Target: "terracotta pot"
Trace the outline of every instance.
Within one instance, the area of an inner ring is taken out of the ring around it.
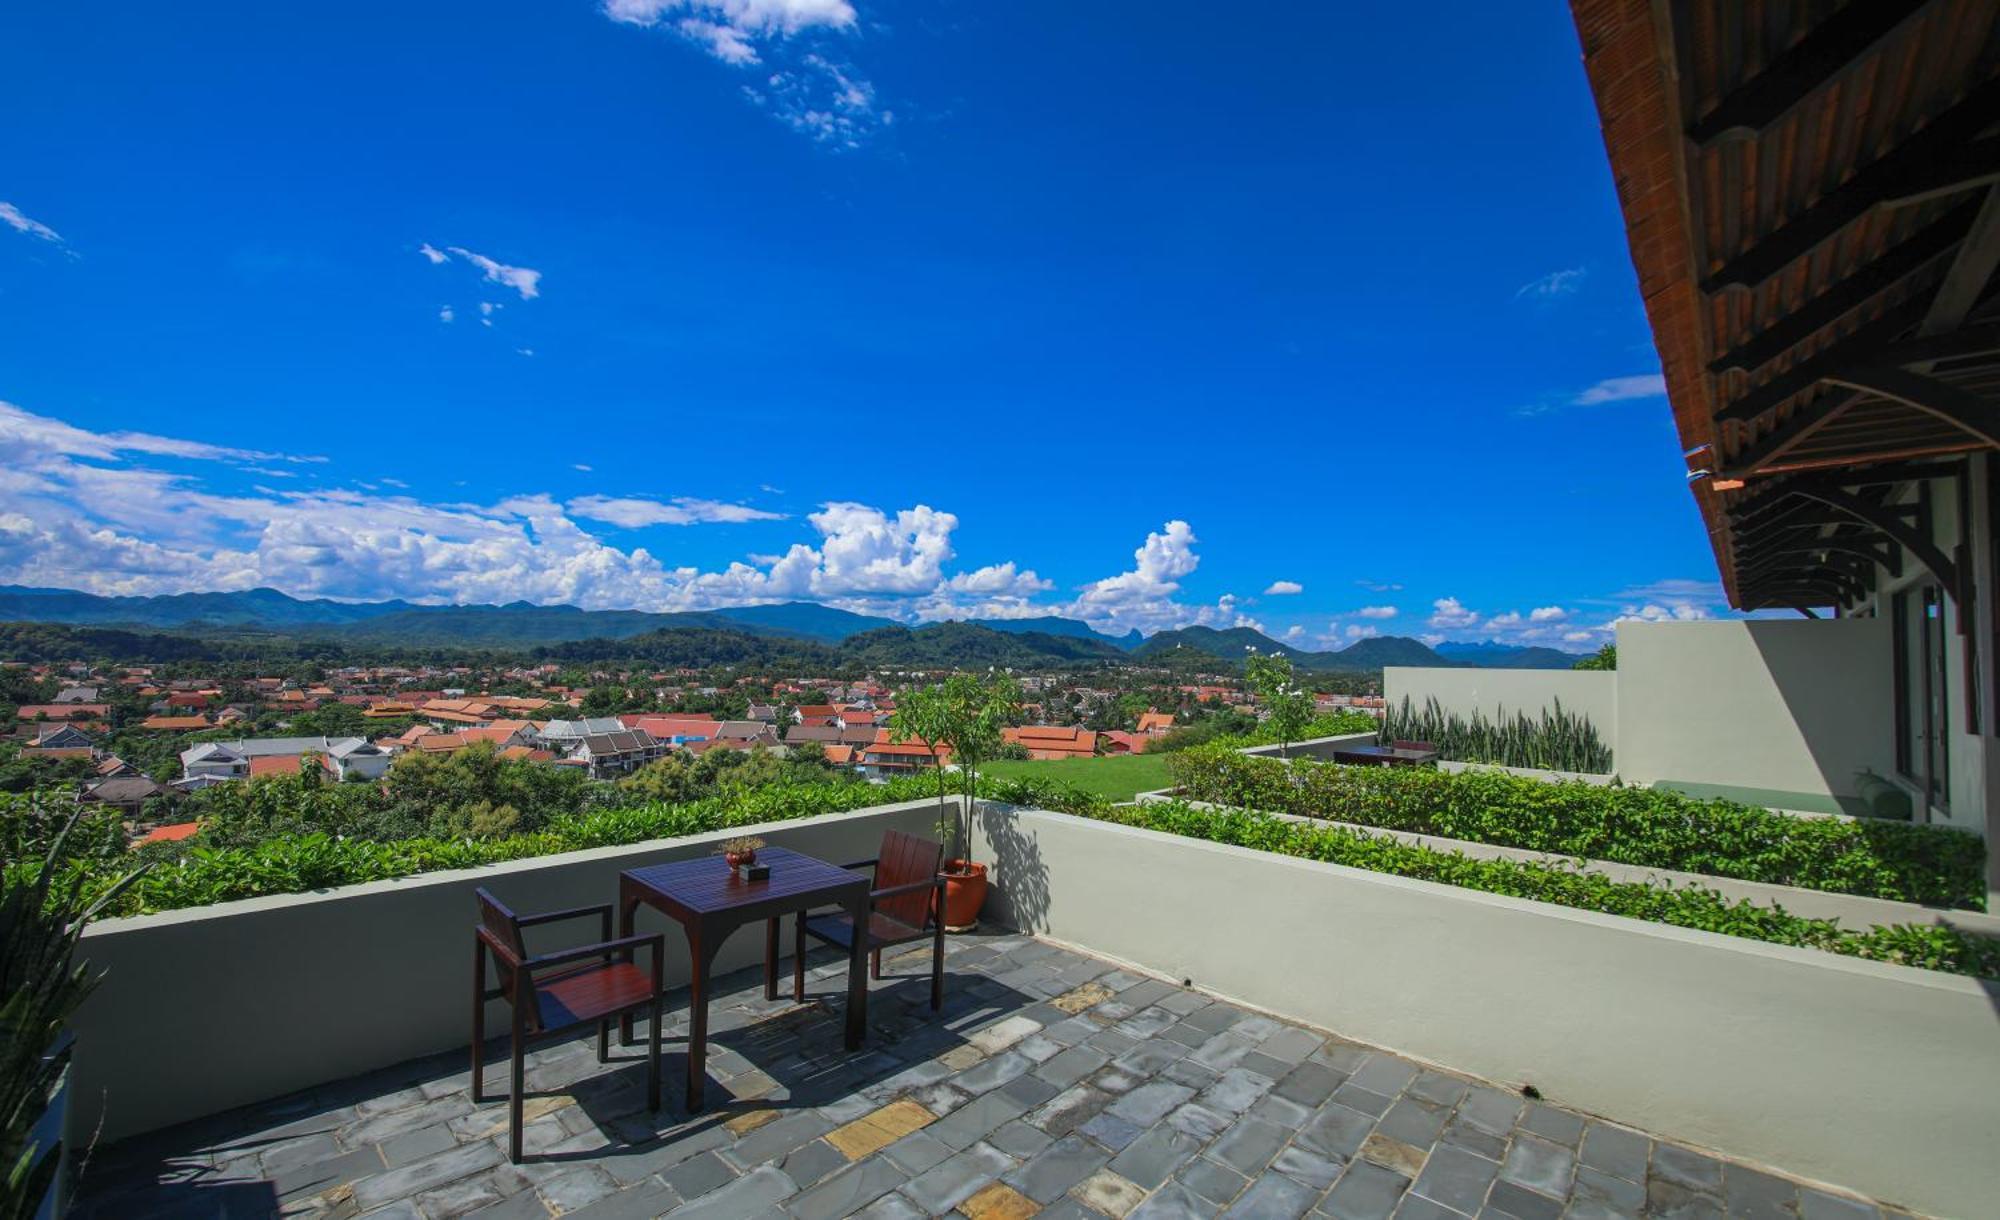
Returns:
[[[948,932],[970,931],[977,926],[978,916],[986,896],[988,885],[986,864],[960,860],[947,860],[943,869],[945,880],[943,923]]]
[[[756,857],[755,849],[749,851],[737,852],[725,852],[726,863],[733,869],[754,864]]]

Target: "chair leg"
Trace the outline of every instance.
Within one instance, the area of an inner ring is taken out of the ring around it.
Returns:
[[[511,1048],[509,1110],[509,1149],[511,1162],[518,1165],[522,1159],[522,1141],[524,1077],[524,1043],[522,1023],[517,1011],[512,1030]]]
[[[656,995],[651,1005],[648,1059],[648,1102],[650,1110],[656,1112],[661,1109],[661,1028],[663,1016],[661,1001]]]
[[[598,1061],[601,1065],[609,1062],[609,1045],[612,1020],[607,1018],[599,1022],[597,1054]]]
[[[805,980],[807,943],[805,914],[801,912],[795,917],[794,930],[794,995],[795,1003],[805,1003]]]
[[[484,1000],[485,950],[482,944],[475,939],[475,963],[470,1055],[470,1094],[472,1102],[476,1104],[482,1101],[484,1022]]]
[[[883,954],[880,948],[871,950],[870,971],[871,978],[877,981],[882,979],[881,959]]]
[[[944,926],[942,922],[942,911],[940,911],[934,935],[934,943],[932,968],[931,1008],[935,1011],[941,1010],[943,995],[945,940]]]

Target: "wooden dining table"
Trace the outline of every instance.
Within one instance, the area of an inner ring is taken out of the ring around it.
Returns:
[[[756,862],[770,867],[767,879],[743,881],[721,856],[707,856],[626,870],[620,874],[620,936],[631,936],[639,906],[655,908],[681,925],[687,939],[691,966],[686,1097],[690,1113],[703,1108],[711,971],[719,949],[733,932],[757,920],[765,921],[765,997],[777,999],[777,965],[780,919],[792,913],[837,905],[845,908],[857,928],[868,926],[870,877],[789,849],[760,848]],[[848,964],[845,1045],[849,1051],[859,1049],[865,1034],[867,992],[866,937],[855,937]],[[624,1037],[631,1038],[631,1018],[622,1020]]]
[[[1355,765],[1365,765],[1408,766],[1437,761],[1440,751],[1380,745],[1355,745],[1333,751],[1332,758],[1334,762]]]

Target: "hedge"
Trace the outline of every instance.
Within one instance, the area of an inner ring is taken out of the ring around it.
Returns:
[[[193,847],[174,859],[153,860],[143,875],[117,898],[106,916],[142,914],[269,895],[294,893],[600,847],[687,836],[760,823],[801,819],[876,805],[936,797],[938,781],[931,775],[895,779],[886,784],[780,784],[678,805],[652,805],[557,817],[538,832],[491,839],[416,838],[381,842],[316,833],[275,836],[248,848]],[[113,871],[94,861],[76,861],[74,871],[99,874],[89,879],[93,893],[108,889],[123,870]]]
[[[1298,760],[1290,763],[1205,748],[1178,753],[1168,764],[1182,795],[1191,799],[1598,860],[1939,906],[1985,910],[1984,849],[1981,839],[1960,830],[1877,820],[1796,817],[1722,800],[1700,800],[1665,790],[1538,780],[1491,771],[1448,772],[1429,768],[1352,767]]]
[[[1341,827],[1304,825],[1255,811],[1197,809],[1181,800],[1074,813],[1120,824],[1510,896],[1700,930],[1982,978],[2000,979],[2000,941],[1939,926],[1877,926],[1865,931],[1848,930],[1831,920],[1807,918],[1745,900],[1734,902],[1709,889],[1694,886],[1673,888],[1614,881],[1599,874],[1559,865],[1470,858]]]

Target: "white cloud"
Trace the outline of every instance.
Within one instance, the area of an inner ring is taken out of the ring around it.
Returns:
[[[440,308],[438,316],[440,321],[447,324],[452,323],[455,319],[455,311],[450,305],[446,305]]]
[[[1348,624],[1345,629],[1345,635],[1350,640],[1355,640],[1378,637],[1381,633],[1380,628],[1367,624]]]
[[[442,251],[427,243],[422,243],[418,252],[434,265],[446,264],[453,254],[480,269],[484,281],[500,284],[517,292],[523,301],[539,297],[539,282],[543,274],[537,270],[507,264],[460,246],[448,246]],[[483,302],[481,312],[490,314],[498,306]]]
[[[93,433],[47,417],[35,415],[11,403],[0,400],[0,448],[8,452],[10,464],[27,466],[39,457],[58,455],[111,461],[128,452],[193,460],[236,462],[324,462],[324,458],[273,453],[127,431]]]
[[[575,463],[572,468],[578,471],[587,473],[592,472],[594,468],[590,465],[581,463]]]
[[[1515,294],[1516,299],[1525,298],[1547,300],[1571,295],[1581,288],[1587,274],[1586,268],[1581,267],[1556,270],[1521,286]]]
[[[1285,630],[1283,638],[1287,640],[1297,640],[1301,638],[1305,635],[1305,629],[1303,625],[1295,624]]]
[[[1530,611],[1529,618],[1531,622],[1538,623],[1561,622],[1569,617],[1570,611],[1558,606],[1538,607]]]
[[[688,525],[702,523],[734,523],[782,519],[783,515],[739,505],[686,497],[663,501],[641,498],[615,498],[593,495],[571,499],[566,506],[570,515],[630,528],[664,525]]]
[[[1275,580],[1264,591],[1265,596],[1284,595],[1294,595],[1303,593],[1303,586],[1297,582],[1286,580]]]
[[[1472,627],[1480,621],[1480,615],[1467,608],[1454,596],[1435,600],[1433,613],[1428,620],[1428,626],[1442,630],[1460,630]]]
[[[1373,619],[1388,619],[1396,617],[1399,612],[1398,608],[1392,605],[1379,605],[1375,606],[1365,606],[1353,612],[1358,617]]]
[[[19,208],[10,202],[0,201],[0,221],[5,223],[19,233],[61,246],[65,246],[64,239],[53,228],[22,213]]]
[[[1663,396],[1666,392],[1663,374],[1652,374],[1616,377],[1602,380],[1580,392],[1570,401],[1573,406],[1591,406],[1614,402]]]
[[[681,15],[673,24],[684,34],[707,45],[710,52],[730,63],[758,63],[752,43],[772,38],[789,37],[811,28],[844,29],[854,26],[857,14],[848,0],[605,0],[603,12],[614,21],[641,26],[659,26],[671,15]],[[710,31],[724,31],[722,37]]]
[[[1060,612],[1116,634],[1135,628],[1147,633],[1196,624],[1221,627],[1257,625],[1255,620],[1239,612],[1235,596],[1225,594],[1212,606],[1191,606],[1173,600],[1181,581],[1200,564],[1193,548],[1198,541],[1187,521],[1171,520],[1158,532],[1149,533],[1144,543],[1134,552],[1135,567],[1130,571],[1089,583]]]
[[[1666,604],[1652,603],[1626,607],[1613,619],[1612,623],[1632,621],[1643,622],[1700,621],[1713,617],[1709,610],[1704,607],[1688,602]]]
[[[1400,592],[1405,587],[1400,583],[1379,582],[1364,579],[1355,581],[1355,584],[1371,592],[1378,593]]]
[[[855,149],[894,120],[894,112],[877,107],[874,85],[854,74],[852,69],[835,63],[818,54],[803,55],[797,67],[769,73],[761,87],[745,86],[744,93],[754,102],[769,109],[779,121],[819,143]]]

